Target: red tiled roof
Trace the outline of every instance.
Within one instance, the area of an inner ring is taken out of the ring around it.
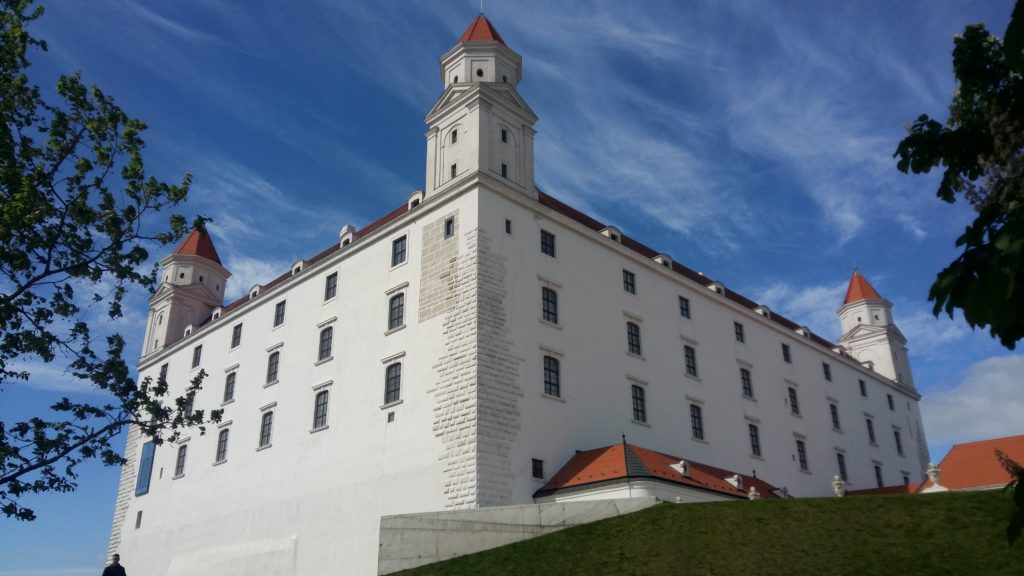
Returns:
[[[210,237],[209,234],[196,228],[190,233],[174,252],[175,255],[193,255],[205,258],[221,264],[219,257]]]
[[[606,447],[577,453],[534,496],[551,494],[564,489],[577,488],[609,481],[631,479],[653,479],[715,492],[738,498],[746,497],[749,486],[755,486],[763,498],[776,498],[774,486],[754,477],[741,474],[744,490],[739,490],[724,480],[733,476],[733,472],[688,460],[689,476],[685,477],[670,466],[680,462],[680,458],[630,444],[619,443]]]
[[[855,269],[852,274],[847,292],[844,301],[844,305],[852,302],[869,299],[874,300],[881,300],[882,298],[879,294],[859,271]]]
[[[458,43],[469,42],[485,42],[494,41],[506,45],[498,32],[490,21],[481,13],[469,26],[458,40]]]
[[[1011,480],[1011,476],[1000,464],[994,452],[998,449],[1019,464],[1024,465],[1024,435],[1019,435],[954,445],[938,466],[941,472],[939,484],[951,490],[1003,486]]]

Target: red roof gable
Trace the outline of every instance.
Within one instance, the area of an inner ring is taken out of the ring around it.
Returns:
[[[487,42],[494,41],[506,45],[498,32],[487,18],[481,13],[469,26],[458,40],[459,43],[468,42]]]
[[[1024,435],[1020,435],[954,445],[939,465],[941,473],[938,484],[951,490],[1003,486],[1011,480],[1011,476],[999,462],[994,451],[1000,450],[1017,463],[1024,465]]]
[[[689,475],[685,477],[671,466],[680,463],[681,458],[629,444],[620,443],[602,448],[577,453],[551,479],[537,494],[544,495],[565,489],[584,486],[612,480],[623,480],[627,478],[660,480],[672,483],[720,493],[739,498],[746,497],[749,486],[755,486],[763,498],[776,498],[774,486],[754,477],[741,474],[744,490],[737,489],[724,479],[736,473],[688,460]]]
[[[882,298],[879,294],[859,271],[855,269],[852,274],[847,292],[844,301],[844,305],[852,302],[869,299],[876,300],[881,300]]]
[[[219,257],[210,237],[209,234],[198,229],[194,229],[190,233],[174,252],[175,255],[190,255],[199,256],[215,262],[221,264]]]

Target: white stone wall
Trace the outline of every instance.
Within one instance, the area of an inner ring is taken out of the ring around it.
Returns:
[[[851,487],[875,487],[874,463],[880,463],[886,485],[900,483],[905,472],[912,482],[921,480],[926,459],[922,458],[918,404],[915,397],[881,377],[791,331],[530,200],[511,192],[481,195],[481,230],[494,238],[493,249],[504,257],[508,296],[505,311],[511,331],[512,356],[525,359],[519,370],[521,429],[512,454],[513,500],[524,501],[578,451],[620,442],[623,433],[631,443],[738,472],[752,473],[799,496],[831,495],[831,479],[838,471],[836,452],[844,452]],[[555,355],[561,362],[562,398],[543,395],[543,355]],[[541,285],[554,287],[559,295],[559,324],[555,326],[541,320]],[[646,391],[647,424],[632,420],[630,385],[637,380]],[[640,357],[626,353],[626,320],[640,324],[643,352]],[[705,441],[691,438],[690,404],[702,407]],[[683,353],[684,344],[696,348],[699,378],[686,376]],[[556,234],[556,258],[541,254],[540,229]],[[747,427],[752,423],[759,427],[762,457],[752,457]],[[742,397],[739,369],[751,370],[755,398]],[[637,295],[623,291],[622,269],[636,274]],[[805,441],[809,471],[799,470],[795,440]],[[792,415],[788,402],[788,387],[797,389],[801,415]],[[544,460],[546,479],[532,479],[531,459]],[[691,319],[680,317],[678,296],[690,299]],[[833,430],[829,403],[839,406],[841,430]],[[868,443],[865,418],[873,418],[877,445]],[[745,344],[735,341],[734,321],[744,324]],[[893,430],[901,430],[904,454],[897,454]],[[782,343],[791,348],[792,364],[782,361]],[[823,363],[831,365],[832,382],[824,380]],[[866,380],[867,397],[860,396],[859,379]],[[512,234],[505,234],[505,219],[511,220]],[[893,395],[893,411],[888,408],[887,395]],[[714,276],[729,284],[726,272]]]

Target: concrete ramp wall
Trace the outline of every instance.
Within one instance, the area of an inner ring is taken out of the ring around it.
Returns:
[[[560,503],[534,504],[387,516],[381,517],[378,574],[383,575],[505,545],[574,526],[641,510],[658,503],[657,497]]]

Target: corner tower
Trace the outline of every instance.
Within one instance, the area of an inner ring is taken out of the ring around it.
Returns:
[[[843,334],[838,342],[849,354],[862,363],[868,363],[878,373],[913,389],[914,385],[909,363],[906,339],[893,322],[892,304],[881,296],[856,268],[852,274],[843,305],[838,311]]]
[[[231,273],[223,267],[209,234],[200,228],[195,228],[171,255],[161,260],[161,284],[149,302],[150,308],[142,356],[158,351],[182,338],[187,327],[205,322],[217,307],[222,306],[226,283]]]
[[[516,90],[522,74],[522,57],[509,48],[489,20],[481,13],[469,26],[452,49],[441,58],[440,71],[445,90],[425,118],[428,128],[425,197],[455,185],[472,180],[489,179],[506,185],[536,199],[533,175],[533,154],[534,126],[537,117]]]

